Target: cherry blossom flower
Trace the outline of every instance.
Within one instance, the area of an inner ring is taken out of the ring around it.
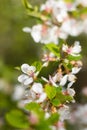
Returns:
[[[54,26],[48,27],[50,26],[46,25],[36,24],[38,25],[34,25],[32,28],[32,29],[25,27],[23,30],[28,33],[31,33],[31,35],[36,43],[40,42],[46,44],[54,42],[52,43],[57,44],[58,44],[58,38],[66,39],[67,38],[67,34],[62,30],[62,28],[57,27],[59,26]]]
[[[76,78],[76,76],[71,73],[64,75],[62,79],[60,81],[60,86],[64,86],[67,82],[67,80],[68,82],[69,80],[68,87],[71,87],[74,82],[75,82]]]
[[[74,56],[79,56],[79,54],[81,51],[81,47],[79,42],[77,40],[74,44],[74,46],[68,47],[68,45],[63,44],[62,50],[68,54]]]
[[[24,84],[24,85],[28,85],[32,83],[34,80],[34,79],[38,74],[39,73],[34,71],[36,71],[36,68],[34,66],[30,66],[27,64],[23,64],[21,67],[21,69],[24,74],[23,74],[18,77],[18,81]]]
[[[35,94],[36,98],[36,102],[39,103],[43,102],[46,98],[47,97],[45,92],[44,91],[42,84],[38,83],[34,83],[31,89]]]
[[[73,19],[69,18],[63,22],[61,27],[63,31],[64,31],[68,34],[66,35],[77,36],[82,33],[83,28],[82,23],[82,21],[76,21],[78,20],[71,18]]]
[[[56,61],[57,59],[53,53],[48,53],[50,54],[44,54],[42,59],[43,63],[44,61],[43,66],[48,66],[49,62],[52,61]]]

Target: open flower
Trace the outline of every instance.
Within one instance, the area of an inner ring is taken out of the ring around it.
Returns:
[[[43,102],[46,98],[47,97],[45,92],[44,91],[43,87],[41,83],[34,83],[31,89],[35,94],[36,96],[36,98],[35,102],[39,103]]]
[[[68,54],[74,56],[79,56],[79,54],[81,51],[81,47],[79,42],[77,40],[74,44],[74,46],[68,47],[68,45],[63,44],[62,50]]]
[[[70,73],[65,75],[61,78],[60,82],[60,86],[64,86],[67,82],[68,81],[69,81],[68,86],[69,87],[71,87],[75,81],[76,80],[76,76],[74,74]]]
[[[27,64],[23,64],[21,67],[21,69],[24,74],[23,74],[18,77],[18,81],[24,84],[24,85],[28,85],[32,83],[34,79],[37,75],[39,73],[35,73],[36,69],[34,66],[30,66]]]
[[[60,28],[59,27],[54,25],[55,26],[50,26],[46,24],[39,24],[35,25],[31,28],[26,27],[24,28],[23,29],[24,32],[31,33],[31,35],[36,43],[41,42],[43,45],[43,43],[46,44],[51,43],[58,44],[58,38],[66,39],[67,38],[67,34]]]

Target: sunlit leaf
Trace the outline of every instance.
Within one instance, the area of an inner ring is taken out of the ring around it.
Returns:
[[[56,95],[56,88],[47,84],[45,87],[45,91],[49,99],[53,99]]]

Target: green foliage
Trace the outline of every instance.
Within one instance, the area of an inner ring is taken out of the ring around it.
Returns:
[[[47,120],[50,124],[52,124],[56,123],[59,119],[59,114],[57,113],[55,113],[51,115]]]
[[[34,62],[32,65],[35,66],[37,71],[40,71],[42,67],[42,63],[39,61]]]
[[[18,109],[14,110],[13,110],[6,114],[6,119],[10,125],[11,125],[18,128],[29,128],[29,123],[24,113],[20,110],[16,110]]]
[[[56,56],[59,58],[60,56],[60,51],[58,46],[53,43],[52,43],[45,45],[48,49],[49,50]]]
[[[55,98],[51,101],[54,106],[58,106],[59,105],[67,102],[68,101],[69,102],[73,100],[73,99],[74,98],[69,95],[65,95],[60,91],[58,91]]]
[[[32,102],[28,104],[26,104],[25,109],[30,111],[34,111],[35,113],[39,113],[38,112],[43,110],[41,109],[39,104]]]
[[[22,0],[24,5],[26,9],[33,10],[33,9],[32,5],[27,1],[29,0]]]
[[[52,86],[51,87],[48,83],[45,87],[45,91],[49,99],[53,99],[56,95],[56,88]]]
[[[39,77],[44,76],[42,77],[49,78],[49,75],[51,75],[55,72],[58,67],[59,63],[58,61],[53,61],[55,62],[52,61],[50,62],[49,63],[47,67],[43,67],[40,72],[39,75]]]
[[[69,61],[76,60],[74,61],[81,60],[82,56],[81,55],[77,56],[68,55],[67,58]]]

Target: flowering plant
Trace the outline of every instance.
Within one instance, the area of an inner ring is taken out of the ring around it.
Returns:
[[[87,18],[86,20],[87,12],[87,5],[86,1],[82,0],[83,1],[75,0],[77,1],[71,0],[47,0],[45,4],[43,4],[38,8],[37,6],[33,7],[27,0],[23,0],[23,2],[27,10],[27,14],[31,17],[33,17],[37,20],[37,24],[35,25],[31,28],[27,27],[23,28],[24,33],[25,32],[30,33],[36,43],[40,42],[41,43],[43,44],[44,48],[44,53],[40,62],[35,61],[32,65],[28,65],[27,63],[22,64],[20,70],[21,70],[23,74],[21,74],[18,78],[18,80],[21,84],[21,88],[20,86],[19,93],[21,90],[21,94],[18,93],[18,97],[20,97],[15,99],[20,99],[18,102],[18,107],[21,109],[15,110],[10,111],[12,112],[7,113],[6,118],[9,123],[13,126],[18,128],[34,130],[63,130],[65,129],[64,124],[64,120],[70,118],[69,111],[69,103],[74,102],[75,102],[74,98],[75,92],[74,88],[72,88],[72,86],[75,82],[77,78],[76,75],[81,69],[82,68],[81,55],[81,46],[79,42],[80,41],[76,41],[75,40],[74,45],[67,45],[66,40],[69,35],[74,36],[78,36],[81,32],[86,32],[85,27],[87,24]],[[17,96],[15,92],[13,97]]]

